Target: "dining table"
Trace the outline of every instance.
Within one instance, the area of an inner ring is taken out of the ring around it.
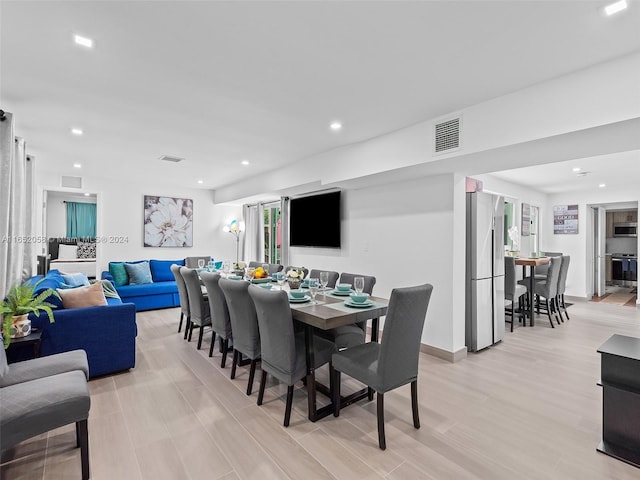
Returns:
[[[526,269],[529,268],[529,286],[528,290],[529,310],[530,325],[532,328],[535,324],[534,315],[534,301],[535,295],[534,291],[535,285],[535,267],[547,264],[551,261],[549,257],[539,257],[533,258],[519,257],[515,259],[515,264],[522,266],[523,278],[526,278]],[[526,326],[526,318],[523,325]]]
[[[332,402],[318,409],[316,399],[318,390],[331,400],[331,396],[328,388],[316,381],[315,375],[313,339],[314,329],[329,330],[340,326],[371,321],[371,342],[378,342],[379,318],[387,314],[388,299],[370,296],[372,305],[367,307],[353,307],[346,305],[345,301],[348,297],[332,294],[333,289],[329,289],[316,295],[315,303],[290,303],[293,320],[304,326],[307,370],[306,384],[308,399],[308,419],[313,422],[332,414],[334,410]],[[346,396],[341,396],[340,403],[341,408],[367,397],[372,399],[372,390],[367,387],[363,389]]]

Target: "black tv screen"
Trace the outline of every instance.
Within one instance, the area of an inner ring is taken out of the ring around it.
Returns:
[[[324,247],[335,248],[340,248],[341,242],[340,191],[330,193],[314,195],[292,199],[290,203],[290,246]]]

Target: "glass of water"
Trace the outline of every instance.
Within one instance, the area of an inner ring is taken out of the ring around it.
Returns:
[[[286,281],[286,277],[282,272],[278,272],[274,274],[273,277],[276,281],[278,284],[280,288],[280,290],[283,290],[283,286]]]
[[[364,277],[359,276],[354,278],[354,289],[355,289],[357,293],[362,293],[364,288]]]
[[[203,259],[198,259],[198,267],[200,268],[204,268],[205,262],[205,260]]]
[[[322,271],[324,272],[320,272],[320,283],[322,287],[323,295],[327,296],[326,295],[326,290],[328,283],[328,272]]]
[[[317,278],[309,278],[308,280],[309,292],[312,298],[312,303],[314,304],[316,303],[315,299],[318,292],[319,286],[320,286],[319,281]]]

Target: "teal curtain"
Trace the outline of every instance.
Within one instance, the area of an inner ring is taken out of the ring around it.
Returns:
[[[96,235],[96,204],[92,203],[66,202],[66,213],[67,221],[66,236],[69,238],[94,238]]]

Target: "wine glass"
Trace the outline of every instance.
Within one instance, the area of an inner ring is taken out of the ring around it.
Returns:
[[[282,272],[278,272],[274,274],[274,277],[280,288],[280,290],[283,290],[284,283],[286,282],[286,277]]]
[[[230,261],[226,260],[228,261],[223,261],[223,267],[222,265],[223,273],[227,276],[229,275],[230,267]]]
[[[362,293],[364,288],[364,277],[358,276],[354,278],[354,289],[355,289],[357,293]]]
[[[320,272],[320,283],[322,287],[323,295],[327,296],[326,295],[326,290],[328,283],[328,272],[322,271],[324,272]]]
[[[315,298],[318,292],[319,284],[319,282],[317,278],[309,278],[308,280],[308,284],[309,292],[312,298],[312,304],[316,304]]]
[[[198,268],[204,268],[205,262],[205,260],[201,258],[202,259],[198,259]]]

